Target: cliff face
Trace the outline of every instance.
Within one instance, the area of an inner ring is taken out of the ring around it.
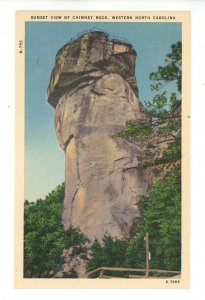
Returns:
[[[138,203],[139,197],[146,194],[149,182],[142,174],[138,167],[138,156],[140,152],[140,147],[119,137],[115,137],[114,133],[124,129],[128,121],[148,119],[139,100],[135,77],[135,62],[136,54],[131,45],[116,41],[109,41],[106,35],[101,32],[93,32],[84,35],[77,40],[65,45],[57,54],[55,64],[48,89],[48,102],[55,107],[55,128],[59,145],[65,152],[65,196],[62,220],[65,230],[71,225],[80,228],[82,232],[92,239],[96,238],[100,239],[107,233],[114,237],[123,238],[128,238],[133,221],[139,214]]]

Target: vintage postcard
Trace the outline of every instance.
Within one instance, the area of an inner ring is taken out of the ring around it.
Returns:
[[[190,12],[132,12],[18,11],[16,15],[16,175],[15,210],[15,287],[22,288],[189,288],[190,217],[189,182],[190,90]]]

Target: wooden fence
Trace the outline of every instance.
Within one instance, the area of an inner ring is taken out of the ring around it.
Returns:
[[[173,276],[176,275],[180,275],[181,272],[179,271],[168,270],[154,269],[150,269],[149,264],[150,257],[149,248],[149,234],[147,231],[146,234],[144,238],[146,245],[146,267],[145,269],[133,268],[126,268],[106,267],[101,267],[87,273],[82,276],[83,278],[87,278],[91,275],[97,272],[99,272],[99,274],[98,278],[123,278],[121,277],[106,276],[105,273],[107,271],[124,272],[128,273],[132,272],[137,273],[135,272],[139,273],[141,272],[145,274],[143,275],[137,275],[135,274],[131,275],[129,274],[128,278],[148,278],[150,273],[173,274]]]
[[[107,271],[126,272],[130,273],[131,272],[139,272],[146,273],[143,275],[129,275],[129,278],[147,278],[149,277],[149,273],[163,273],[179,275],[182,272],[178,271],[168,270],[152,269],[148,269],[128,268],[124,268],[106,267],[101,267],[87,273],[82,276],[82,278],[87,278],[92,274],[99,272],[99,274],[98,278],[123,278],[121,277],[106,276],[105,273]]]

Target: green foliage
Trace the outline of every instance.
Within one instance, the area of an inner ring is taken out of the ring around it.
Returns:
[[[102,243],[99,243],[96,239],[93,243],[91,247],[92,254],[92,258],[88,263],[87,267],[87,271],[91,271],[98,268],[103,266],[106,267],[122,267],[124,263],[125,259],[126,242],[118,239],[114,239],[110,236],[104,236]],[[117,272],[112,272],[110,271],[105,274],[109,275],[120,276],[122,275],[122,273],[118,274]],[[99,274],[95,274],[93,276],[95,277]]]
[[[59,186],[44,199],[46,200],[38,199],[36,203],[30,203],[25,200],[24,215],[24,277],[30,277],[39,278],[50,277],[51,272],[57,272],[64,263],[64,257],[62,256],[63,250],[75,245],[82,246],[85,241],[85,237],[80,233],[78,229],[70,228],[65,232],[62,226],[61,221],[62,207],[64,195],[64,185]]]
[[[176,80],[177,84],[177,88],[180,93],[181,93],[181,78],[182,74],[181,70],[182,64],[182,43],[179,41],[171,46],[171,51],[168,55],[167,53],[165,60],[166,64],[165,66],[159,66],[157,72],[152,72],[150,75],[150,79],[154,81],[157,81],[156,85],[152,85],[152,89],[157,91],[162,88],[162,87],[164,83],[168,83]]]
[[[133,122],[129,122],[127,126],[124,131],[118,132],[114,136],[126,138],[129,137],[135,137],[136,139],[143,140],[147,138],[151,133],[152,128],[151,127],[149,123],[143,122],[137,123]]]
[[[156,119],[164,118],[169,116],[169,109],[167,95],[166,91],[164,91],[160,94],[156,94],[152,100],[152,101],[145,102],[147,113],[148,111],[149,115]]]
[[[140,163],[139,163],[138,167],[143,169],[155,166],[161,164],[173,162],[177,160],[181,159],[181,141],[179,140],[177,140],[173,142],[163,151],[162,157],[147,161],[143,161]]]
[[[131,239],[126,250],[126,262],[128,267],[145,267],[145,242],[143,239],[147,230],[149,233],[149,241],[151,255],[150,268],[155,268],[173,270],[180,270],[181,266],[181,183],[180,185],[181,176],[180,171],[175,171],[161,179],[156,179],[153,184],[149,197],[143,198],[140,203],[142,214],[137,230],[138,233]]]
[[[176,132],[180,130],[181,130],[181,122],[180,124],[179,120],[173,119],[171,120],[165,124],[165,125],[158,128],[158,134],[162,136],[166,137],[171,135],[173,138],[177,140],[181,138],[177,136],[178,135],[174,136],[175,132]]]
[[[163,155],[162,157],[168,162],[170,162],[181,158],[181,141],[177,140],[170,144],[170,146],[166,149],[164,150]]]
[[[165,66],[159,66],[157,71],[150,74],[150,79],[156,82],[155,84],[151,85],[151,90],[157,92],[152,101],[148,101],[146,104],[147,111],[152,117],[159,118],[165,118],[170,115],[171,110],[175,107],[177,103],[181,101],[181,99],[178,99],[178,94],[181,94],[181,87],[182,65],[182,46],[181,42],[177,42],[171,46],[171,52],[166,55],[165,62]],[[167,84],[172,82],[176,82],[176,91],[171,93],[171,95],[167,95],[166,89],[160,93],[160,90],[163,90]]]

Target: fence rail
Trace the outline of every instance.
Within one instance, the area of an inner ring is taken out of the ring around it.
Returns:
[[[96,269],[87,273],[82,276],[83,278],[87,278],[92,274],[93,274],[99,271],[100,273],[99,277],[97,278],[118,278],[116,277],[108,276],[104,275],[105,271],[110,271],[127,272],[143,272],[146,274],[143,276],[138,276],[141,278],[147,278],[149,277],[149,273],[154,273],[152,272],[159,273],[167,273],[174,274],[178,274],[182,273],[179,271],[167,270],[153,269],[149,269],[147,274],[147,269],[129,268],[125,268],[107,267],[100,267]],[[134,278],[135,275],[130,275],[130,277]],[[120,278],[122,277],[117,277]]]

